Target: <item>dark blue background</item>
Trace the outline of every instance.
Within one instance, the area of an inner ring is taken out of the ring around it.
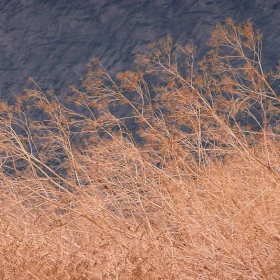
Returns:
[[[195,0],[180,1],[164,0],[125,0],[121,1],[103,0],[52,0],[48,1],[38,0],[1,0],[0,8],[0,97],[9,100],[12,93],[19,93],[28,85],[27,80],[31,75],[43,89],[55,89],[59,94],[69,90],[69,86],[73,84],[77,85],[86,72],[86,65],[90,58],[94,56],[98,57],[111,74],[133,67],[134,52],[144,51],[147,44],[168,35],[174,38],[175,43],[185,43],[192,37],[198,47],[198,60],[206,51],[205,45],[215,24],[231,17],[238,23],[251,18],[264,34],[263,61],[266,68],[274,66],[280,57],[280,28],[280,1],[248,0],[223,0],[219,1]]]

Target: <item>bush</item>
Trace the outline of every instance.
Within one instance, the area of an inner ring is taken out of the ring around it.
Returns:
[[[17,104],[10,106],[2,101],[0,115],[1,201],[0,279],[279,279],[280,200],[279,175],[279,98],[273,86],[279,78],[279,69],[265,73],[261,64],[261,34],[253,30],[251,21],[236,26],[231,19],[223,25],[218,24],[212,34],[210,42],[211,50],[201,62],[195,62],[195,47],[192,42],[184,46],[174,46],[170,38],[151,44],[149,53],[137,56],[135,71],[120,72],[115,79],[111,78],[97,59],[92,59],[87,76],[83,82],[84,91],[73,87],[73,94],[65,97],[68,103],[64,106],[52,92],[43,93],[37,84],[17,98]],[[126,108],[118,118],[113,113],[118,108]],[[137,130],[130,130],[131,122]]]

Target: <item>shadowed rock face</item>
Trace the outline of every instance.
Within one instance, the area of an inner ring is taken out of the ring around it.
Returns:
[[[1,0],[0,8],[0,96],[8,101],[12,92],[20,92],[27,84],[28,77],[32,76],[43,89],[55,89],[58,93],[68,91],[71,84],[79,84],[79,79],[84,76],[87,68],[86,64],[92,56],[99,57],[105,67],[111,74],[133,67],[134,52],[144,51],[147,44],[169,35],[174,38],[175,43],[185,43],[192,37],[198,47],[198,59],[204,54],[206,49],[205,44],[210,37],[210,33],[217,22],[223,22],[226,18],[230,17],[238,23],[250,19],[254,21],[256,26],[264,33],[263,60],[265,67],[274,66],[280,57],[280,28],[280,1],[274,0],[180,0],[78,0]]]

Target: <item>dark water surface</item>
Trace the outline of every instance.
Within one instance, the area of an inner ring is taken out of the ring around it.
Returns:
[[[254,21],[256,26],[264,33],[263,60],[265,67],[275,66],[276,62],[280,57],[280,1],[272,0],[212,0],[180,0],[141,0],[33,0],[1,0],[0,8],[0,97],[9,100],[12,92],[19,93],[28,85],[27,80],[31,75],[43,89],[55,89],[58,94],[69,90],[69,86],[73,84],[79,84],[79,79],[85,75],[87,63],[92,56],[98,57],[111,74],[133,67],[134,52],[144,51],[147,44],[169,35],[174,38],[175,43],[185,43],[192,37],[198,47],[198,56],[205,54],[205,45],[215,24],[231,17],[238,23],[250,19]]]

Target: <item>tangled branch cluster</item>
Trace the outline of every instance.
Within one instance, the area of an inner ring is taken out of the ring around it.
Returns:
[[[84,92],[73,87],[72,96],[66,96],[67,104],[63,105],[52,91],[44,93],[34,81],[35,89],[30,89],[17,98],[17,104],[10,106],[2,101],[0,112],[0,186],[1,190],[0,231],[0,279],[280,279],[279,263],[280,213],[279,108],[280,100],[274,86],[279,79],[279,69],[265,73],[261,63],[262,36],[254,30],[250,21],[236,26],[231,19],[223,25],[217,24],[210,41],[211,50],[200,63],[195,60],[196,49],[192,42],[184,46],[174,46],[170,37],[152,44],[148,53],[137,57],[135,70],[119,73],[114,80],[96,58],[91,61],[88,73],[83,82]],[[120,106],[126,110],[117,118],[112,112]],[[136,129],[131,131],[131,122]]]

